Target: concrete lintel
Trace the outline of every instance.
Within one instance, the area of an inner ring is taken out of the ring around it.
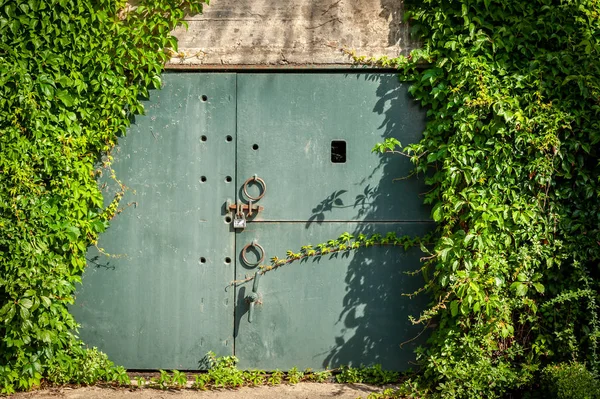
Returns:
[[[179,28],[173,32],[179,41],[179,53],[172,58],[171,65],[328,65],[351,65],[352,61],[342,50],[354,50],[358,55],[395,57],[406,53],[416,46],[409,39],[407,25],[402,21],[403,11],[403,0],[213,0],[201,15],[187,17],[189,29]]]

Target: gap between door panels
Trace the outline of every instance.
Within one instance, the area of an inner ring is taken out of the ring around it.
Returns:
[[[235,130],[234,152],[235,156],[233,161],[234,163],[234,175],[233,180],[234,184],[233,189],[234,190],[233,194],[234,204],[236,200],[238,188],[237,189],[238,179],[238,165],[237,161],[238,143],[238,73],[235,72]],[[231,331],[233,335],[235,331],[235,323],[238,310],[236,305],[238,302],[238,290],[235,283],[233,286],[233,317],[231,327]],[[232,281],[236,280],[238,264],[237,247],[237,234],[234,228],[233,231],[234,236],[233,245],[234,253],[232,257],[234,266],[233,271]],[[233,355],[236,356],[236,340],[235,336],[232,337]]]

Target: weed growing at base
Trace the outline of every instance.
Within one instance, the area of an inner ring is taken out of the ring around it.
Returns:
[[[308,382],[323,383],[335,381],[339,383],[362,383],[374,385],[383,385],[399,382],[400,374],[396,372],[383,370],[380,365],[356,368],[345,366],[335,370],[315,371],[308,369],[301,371],[294,367],[286,373],[278,370],[267,372],[263,370],[241,370],[237,368],[238,359],[234,356],[217,357],[213,352],[209,352],[207,356],[209,369],[204,373],[194,375],[191,389],[199,390],[230,389],[245,387],[254,387],[263,385],[276,386],[284,383],[295,384],[302,382]],[[165,390],[170,389],[182,389],[187,386],[188,378],[185,373],[175,370],[170,373],[160,369],[160,375],[149,380],[142,377],[136,377],[136,384],[131,387],[138,389],[148,388]]]

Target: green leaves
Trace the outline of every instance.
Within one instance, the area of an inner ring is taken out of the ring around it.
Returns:
[[[107,160],[102,167],[110,173],[110,158],[105,156],[116,145],[118,136],[126,131],[133,113],[144,111],[139,98],[153,88],[161,88],[160,74],[167,56],[161,50],[177,40],[168,33],[183,19],[183,8],[195,12],[201,9],[202,1],[142,1],[144,15],[120,13],[119,4],[123,2],[80,0],[32,0],[0,1],[0,310],[0,394],[27,389],[40,384],[41,378],[58,383],[93,383],[99,379],[122,381],[124,372],[117,369],[96,351],[84,350],[74,334],[78,326],[66,307],[73,302],[74,283],[79,281],[86,263],[85,254],[117,211],[122,192],[110,193],[117,199],[104,210],[102,196],[96,180],[98,159]]]
[[[450,305],[451,313],[452,317],[456,317],[458,315],[459,307],[459,302],[456,300],[455,300],[450,303]]]
[[[423,200],[432,206],[432,218],[439,224],[433,250],[424,267],[432,272],[428,287],[434,303],[417,321],[437,325],[421,358],[425,373],[420,382],[443,398],[501,397],[505,392],[530,383],[533,376],[522,371],[536,369],[544,362],[565,358],[586,362],[594,372],[599,372],[598,339],[600,333],[597,268],[600,258],[600,179],[600,125],[597,121],[600,113],[600,65],[597,60],[600,47],[600,4],[586,0],[554,3],[545,1],[412,1],[411,23],[424,46],[392,62],[400,71],[401,78],[412,83],[409,93],[427,109],[427,125],[422,142],[403,148],[382,143],[373,150],[409,156],[430,187]],[[496,376],[488,381],[477,376]]]
[[[56,93],[56,97],[67,107],[71,107],[74,103],[74,100],[72,96],[65,90],[60,90]]]
[[[442,208],[442,204],[438,202],[432,211],[432,217],[435,222],[441,222],[442,220],[443,215]]]
[[[528,288],[529,288],[527,284],[520,282],[513,282],[515,283],[511,284],[510,288],[514,290],[517,296],[524,296],[527,294]]]
[[[287,249],[285,260],[275,256],[270,259],[271,265],[259,265],[261,275],[291,263],[304,260],[309,257],[320,257],[326,255],[336,257],[340,252],[346,254],[351,250],[357,250],[363,248],[385,246],[397,246],[401,247],[406,251],[419,245],[423,253],[430,253],[426,246],[430,238],[429,234],[423,237],[411,237],[407,235],[398,237],[395,232],[389,232],[384,236],[377,233],[368,236],[361,233],[357,237],[345,231],[337,240],[330,240],[325,243],[318,244],[314,246],[309,244],[302,246],[300,252],[296,253]],[[233,281],[231,284],[248,282],[254,279],[254,275],[243,280]],[[422,271],[418,270],[409,274],[416,274]]]
[[[402,147],[400,141],[395,138],[386,138],[383,143],[380,143],[376,144],[372,150],[372,152],[380,152],[378,153],[393,152],[396,148],[397,147]]]
[[[46,97],[50,97],[54,94],[54,90],[55,86],[54,81],[47,75],[40,75],[37,80],[40,90]]]

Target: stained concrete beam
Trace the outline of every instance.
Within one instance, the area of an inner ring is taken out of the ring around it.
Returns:
[[[189,29],[177,28],[174,33],[179,40],[179,54],[172,58],[170,65],[266,65],[346,65],[352,62],[342,49],[355,50],[359,55],[378,56],[385,55],[393,57],[411,50],[416,44],[409,39],[408,27],[403,21],[403,0],[212,0],[201,15],[187,17]]]

